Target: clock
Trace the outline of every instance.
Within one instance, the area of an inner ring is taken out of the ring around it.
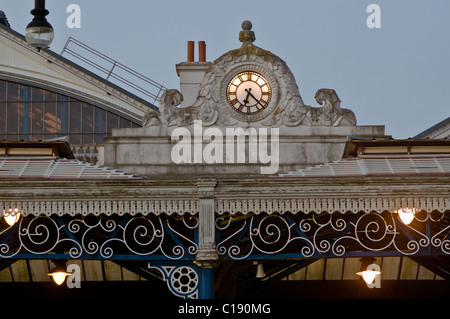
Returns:
[[[272,90],[269,82],[263,74],[253,71],[241,71],[232,77],[229,81],[226,90],[226,94],[228,102],[232,109],[241,114],[246,115],[255,115],[265,110],[268,106],[272,97]]]

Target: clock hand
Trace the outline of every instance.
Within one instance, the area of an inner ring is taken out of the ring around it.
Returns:
[[[248,102],[249,104],[249,100],[248,99],[251,94],[251,92],[250,94],[251,88],[247,89],[244,90],[247,92],[247,95],[245,99],[243,101],[245,106]]]
[[[261,104],[259,100],[254,97],[252,93],[251,94],[249,90],[248,93],[257,103],[258,104],[262,107],[263,107],[265,106]]]

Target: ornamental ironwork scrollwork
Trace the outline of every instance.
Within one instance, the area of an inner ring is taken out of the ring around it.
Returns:
[[[222,231],[223,239],[217,246],[217,254],[237,260],[247,258],[252,255],[264,254],[271,255],[287,251],[291,251],[293,247],[305,257],[313,256],[314,250],[312,242],[306,237],[297,236],[296,225],[291,223],[282,216],[277,215],[255,216],[252,214],[241,218],[230,215],[220,217],[216,219],[216,228]]]
[[[68,255],[72,258],[77,258],[81,256],[82,248],[80,244],[75,240],[62,234],[62,229],[65,225],[61,225],[54,220],[46,216],[40,216],[29,219],[25,218],[21,218],[19,222],[9,227],[5,228],[0,231],[0,258],[7,258],[17,257],[18,254],[28,253],[38,255],[42,255],[62,249],[68,251]]]
[[[414,221],[408,225],[403,223],[396,213],[385,211],[381,213],[372,212],[348,213],[344,214],[338,213],[330,214],[325,212],[320,214],[313,213],[305,214],[300,212],[296,214],[289,213],[279,214],[224,214],[216,218],[216,227],[219,239],[217,246],[217,252],[222,258],[238,260],[243,259],[274,258],[281,255],[287,258],[357,256],[366,254],[375,255],[417,255],[450,254],[450,214],[446,213],[420,211],[414,217]]]
[[[157,269],[161,272],[163,276],[163,280],[166,281],[168,287],[171,292],[175,295],[182,298],[187,299],[194,299],[198,298],[198,292],[200,279],[198,273],[193,266],[164,266],[158,265],[148,267]]]
[[[117,259],[126,258],[130,255],[165,260],[177,260],[184,259],[193,260],[198,248],[195,238],[199,223],[198,217],[190,215],[183,216],[129,216],[86,216],[75,218],[68,216],[24,216],[15,225],[7,227],[0,226],[0,258],[18,258],[28,253],[37,255],[52,254],[62,254],[72,258]]]

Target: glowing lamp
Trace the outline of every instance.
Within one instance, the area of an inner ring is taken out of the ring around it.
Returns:
[[[380,266],[374,263],[377,260],[373,257],[362,257],[361,260],[361,271],[356,273],[358,274],[356,275],[360,275],[363,279],[367,285],[368,288],[380,288],[381,286],[381,282],[380,277],[381,271]]]
[[[56,267],[52,268],[51,272],[46,275],[48,275],[52,277],[54,281],[57,285],[61,285],[65,280],[67,276],[72,275],[66,271],[66,268],[65,261],[53,261]]]
[[[20,218],[21,215],[18,208],[13,208],[15,209],[10,208],[7,213],[4,210],[4,218],[7,223],[9,226],[13,226]]]
[[[381,274],[381,272],[380,271],[372,270],[367,270],[356,273],[361,276],[362,276],[363,280],[368,284],[372,284],[375,279],[376,276]]]
[[[400,219],[405,225],[408,225],[413,221],[415,213],[416,213],[416,209],[412,208],[413,209],[407,208],[402,208],[397,211],[397,212]]]

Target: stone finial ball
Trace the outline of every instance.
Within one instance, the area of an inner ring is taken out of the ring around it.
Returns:
[[[246,20],[242,22],[242,29],[248,31],[249,29],[250,31],[252,27],[252,23],[248,20]]]

